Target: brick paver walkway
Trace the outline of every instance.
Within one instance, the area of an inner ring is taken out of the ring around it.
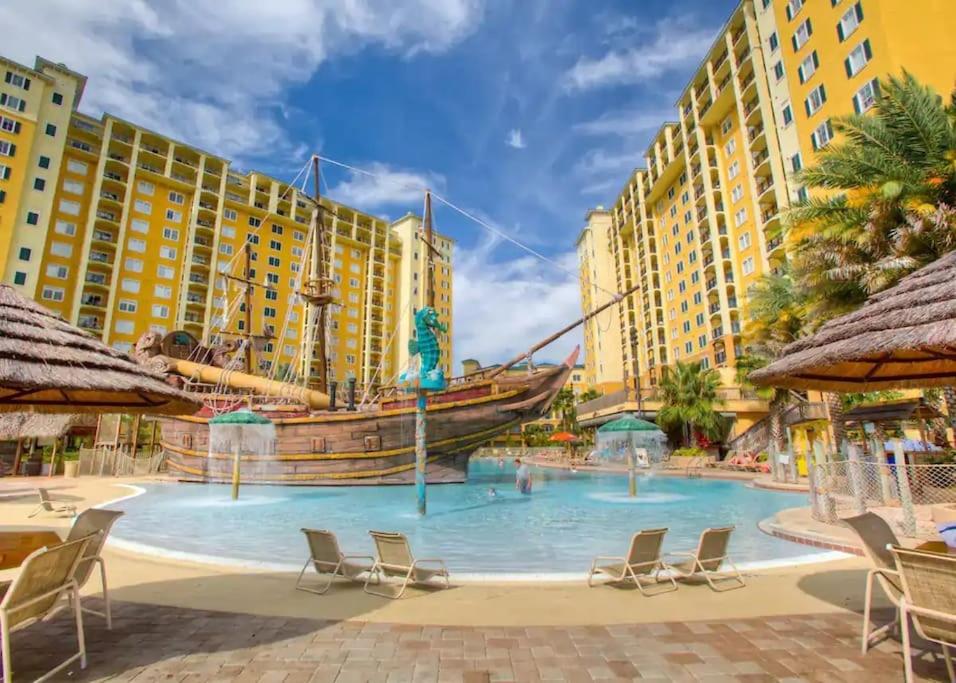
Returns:
[[[897,642],[886,642],[863,658],[859,652],[859,617],[850,614],[614,626],[499,628],[476,627],[438,627],[290,619],[123,603],[114,606],[114,630],[106,632],[103,620],[93,615],[86,617],[90,664],[84,672],[77,668],[60,678],[72,681],[224,681],[272,683],[387,681],[537,681],[541,680],[814,681],[902,681],[902,666]],[[15,680],[31,680],[74,643],[69,617],[63,615],[16,633],[12,639]],[[944,680],[945,667],[928,654],[917,665],[917,671],[929,680]],[[651,600],[636,600],[635,609],[652,609]]]

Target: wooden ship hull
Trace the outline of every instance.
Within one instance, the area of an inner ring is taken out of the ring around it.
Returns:
[[[395,390],[376,404],[359,410],[292,410],[278,406],[261,406],[257,410],[272,420],[276,430],[276,454],[241,456],[241,476],[243,483],[295,485],[359,485],[408,484],[415,481],[415,396]],[[458,483],[466,481],[469,456],[478,448],[500,434],[545,415],[570,374],[577,357],[577,349],[562,365],[529,371],[526,375],[471,376],[452,380],[446,390],[428,395],[427,483]],[[162,419],[162,441],[169,472],[183,480],[202,482],[228,482],[232,480],[233,454],[209,452],[209,413]]]

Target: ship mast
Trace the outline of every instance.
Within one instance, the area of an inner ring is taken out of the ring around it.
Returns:
[[[327,306],[332,302],[331,281],[326,272],[325,233],[324,208],[321,203],[319,158],[315,154],[312,159],[314,187],[313,197],[316,205],[312,217],[312,234],[309,277],[299,294],[306,303],[305,311],[306,337],[304,360],[307,369],[303,374],[303,384],[308,384],[310,379],[313,353],[317,348],[318,363],[319,367],[315,384],[319,392],[328,393],[328,375],[325,331],[327,316]],[[312,311],[315,306],[319,311],[312,323]]]
[[[434,269],[434,255],[436,251],[433,242],[433,228],[431,200],[431,192],[426,189],[425,196],[424,215],[423,219],[424,227],[424,239],[426,250],[425,265],[426,269],[424,286],[425,290],[424,302],[426,306],[434,308],[435,304]]]
[[[262,334],[252,334],[252,304],[254,287],[261,287],[266,290],[277,291],[275,287],[268,284],[260,285],[251,280],[251,243],[247,240],[244,245],[244,267],[242,277],[235,276],[230,274],[224,274],[227,280],[242,283],[243,289],[244,319],[242,328],[238,330],[223,330],[222,334],[232,335],[243,339],[245,343],[244,364],[246,374],[252,374],[254,369],[253,356],[253,346],[255,340],[271,340],[276,337],[265,327]]]

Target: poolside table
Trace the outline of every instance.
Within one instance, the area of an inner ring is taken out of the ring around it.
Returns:
[[[38,549],[47,546],[59,545],[62,541],[61,537],[55,532],[47,530],[32,530],[28,531],[10,531],[0,532],[0,570],[16,568],[20,566],[26,557]]]

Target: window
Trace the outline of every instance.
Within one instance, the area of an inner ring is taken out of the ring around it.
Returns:
[[[228,226],[222,226],[221,232],[223,237],[228,238],[235,238],[236,234],[236,229],[232,227]]]
[[[64,289],[59,287],[44,286],[42,291],[41,298],[45,300],[60,302],[64,300]]]
[[[172,267],[164,265],[157,265],[157,277],[164,279],[172,279],[174,276],[174,270]]]
[[[11,168],[8,166],[0,164],[0,180],[9,180],[11,173]]]
[[[151,203],[145,200],[141,200],[137,199],[135,202],[135,211],[145,214],[151,214]]]
[[[0,140],[0,156],[4,156],[11,157],[15,156],[16,149],[16,145],[13,144],[6,141]]]
[[[846,72],[848,77],[852,77],[859,73],[870,60],[873,57],[868,38],[854,48],[844,62]]]
[[[748,257],[743,260],[742,265],[742,270],[744,275],[749,275],[753,273],[755,268],[754,263],[754,257]]]
[[[234,250],[232,245],[224,243],[221,243],[219,247],[219,252],[222,254],[227,256],[232,255]]]
[[[283,233],[283,227],[278,225],[273,224],[272,226],[272,230],[273,234],[282,235]]]
[[[265,297],[267,300],[276,301],[278,300],[278,290],[270,289],[265,291]]]
[[[57,127],[53,124],[48,123],[45,127],[45,134],[52,137],[56,135]]]
[[[145,240],[140,239],[136,238],[130,238],[128,241],[127,248],[131,251],[141,253],[145,252],[146,248],[146,244]]]
[[[297,247],[293,246],[291,250],[292,256],[298,258],[299,258],[303,256],[303,250],[301,247]]]
[[[728,176],[730,180],[735,179],[739,174],[740,170],[740,166],[739,161],[734,161],[730,166],[728,170]]]
[[[76,224],[61,220],[57,220],[55,224],[55,231],[56,233],[68,236],[74,236],[76,233]]]
[[[39,214],[33,211],[29,211],[26,215],[26,223],[30,225],[38,225],[39,221]]]
[[[808,199],[808,193],[805,187],[798,188],[796,195],[799,203],[806,203]]]
[[[736,150],[736,139],[731,139],[725,144],[724,149],[725,155],[728,157],[732,156]]]
[[[281,262],[279,258],[272,256],[268,256],[268,265],[272,267],[281,267]]]
[[[812,34],[812,25],[810,19],[806,18],[798,27],[792,37],[792,44],[795,52],[800,50],[808,41]]]
[[[695,323],[698,327],[699,326],[704,324],[704,314],[702,313],[698,313],[695,317]],[[696,303],[700,304],[700,299]],[[698,296],[699,298],[699,293]]]
[[[249,217],[248,222],[249,226],[254,227],[259,227],[261,224],[261,220],[255,217]]]
[[[63,97],[61,93],[55,92],[52,95],[52,103],[56,105],[62,105],[63,101]]]
[[[270,248],[274,250],[280,251],[282,246],[280,241],[276,240],[270,240]]]
[[[149,225],[147,221],[142,219],[133,219],[130,224],[130,226],[133,231],[145,234],[149,232]]]
[[[64,180],[63,184],[63,188],[64,192],[78,195],[83,193],[84,187],[84,183],[78,181],[70,180]]]
[[[51,254],[62,257],[71,257],[73,248],[71,244],[63,242],[55,241],[51,243],[51,249],[50,247]]]
[[[160,247],[160,257],[167,259],[175,260],[177,255],[177,250],[175,247],[165,246],[165,245]]]
[[[119,311],[129,313],[135,313],[137,309],[137,303],[135,300],[127,299],[120,299],[118,305]]]
[[[34,190],[40,191],[42,192],[45,188],[45,180],[41,178],[35,178],[34,183]]]
[[[874,79],[867,83],[854,95],[853,99],[854,109],[857,114],[862,113],[868,110],[874,105],[879,94],[879,84],[878,79]]]
[[[7,71],[5,77],[5,82],[19,88],[25,90],[29,90],[30,84],[31,82],[29,78],[9,71]]]
[[[247,234],[246,239],[247,243],[254,245],[259,245],[259,236],[256,234]],[[342,264],[337,264],[340,265]]]
[[[798,73],[801,84],[807,82],[813,75],[819,66],[819,60],[816,50],[815,50],[805,57],[798,68]]]
[[[814,150],[820,149],[828,144],[833,139],[834,135],[831,122],[829,120],[817,127],[817,128],[812,134],[811,139]]]
[[[223,216],[224,220],[233,221],[237,220],[237,212],[232,209],[224,209]]]
[[[827,100],[825,86],[820,84],[810,92],[805,101],[805,107],[807,116],[811,116],[817,112]]]
[[[126,334],[133,334],[134,330],[134,322],[130,320],[117,320],[114,327],[117,333]]]
[[[790,160],[792,169],[795,173],[802,169],[802,159],[799,153],[792,156]]]
[[[170,299],[172,296],[172,287],[170,286],[157,284],[154,288],[154,296],[161,299]]]
[[[126,258],[124,263],[125,269],[132,272],[141,273],[143,270],[143,262],[141,259],[130,257]]]
[[[49,264],[46,268],[46,275],[51,278],[67,280],[69,270],[67,266],[55,264]]]
[[[769,43],[770,51],[773,52],[777,50],[779,46],[779,41],[777,33],[773,32],[769,38]]]
[[[742,225],[747,219],[747,212],[746,208],[740,208],[735,214],[735,225],[738,227]]]
[[[298,231],[293,231],[293,239],[300,242],[304,240],[305,236],[304,232]]]
[[[263,309],[263,313],[265,317],[270,318],[275,318],[277,313],[276,308],[272,307],[265,306]]]
[[[745,250],[751,246],[751,237],[749,231],[741,234],[738,239],[738,245],[740,250]]]
[[[721,130],[723,135],[727,135],[731,131],[733,127],[733,122],[732,117],[728,116],[721,124]]]
[[[791,20],[798,14],[804,3],[804,0],[788,0],[786,7],[786,15],[788,20]]]
[[[27,273],[20,271],[16,271],[14,277],[14,285],[23,285],[26,283]]]
[[[863,18],[861,3],[857,2],[854,6],[850,7],[843,15],[837,25],[837,33],[840,41],[842,42],[853,34],[859,26]]]
[[[180,205],[184,204],[185,200],[184,194],[170,191],[168,197],[170,202]]]
[[[5,94],[6,93],[0,93],[0,106],[4,106],[12,110],[21,112],[25,111],[26,103],[23,99]]]
[[[88,165],[82,162],[74,160],[68,160],[67,165],[67,170],[72,173],[85,176],[88,171]]]
[[[121,282],[121,287],[122,291],[133,293],[138,293],[140,290],[140,281],[136,279],[124,278]]]
[[[677,209],[676,205],[671,207],[670,208],[670,216],[671,218],[675,217],[677,213]]]
[[[155,187],[153,183],[146,181],[140,180],[137,185],[137,191],[143,195],[152,196],[154,193]]]
[[[167,218],[165,219],[176,223],[182,222],[182,216],[181,212],[171,209],[167,209],[165,217]]]
[[[179,230],[177,229],[166,226],[163,230],[163,238],[168,240],[175,241],[179,241]]]
[[[163,319],[168,318],[169,314],[169,306],[161,304],[153,304],[151,312],[153,318],[159,318]]]
[[[17,134],[20,132],[21,126],[20,122],[10,118],[0,116],[0,130],[10,133]]]
[[[781,61],[779,61],[774,64],[773,68],[773,72],[775,77],[778,82],[783,79],[785,75],[785,70],[783,65]]]
[[[272,273],[267,273],[266,276],[267,283],[271,285],[277,285],[279,281],[279,275]]]
[[[792,108],[789,102],[782,108],[782,118],[784,126],[787,126],[791,124],[793,120]]]
[[[0,190],[0,204],[4,204],[6,197],[6,191],[2,190]]]

